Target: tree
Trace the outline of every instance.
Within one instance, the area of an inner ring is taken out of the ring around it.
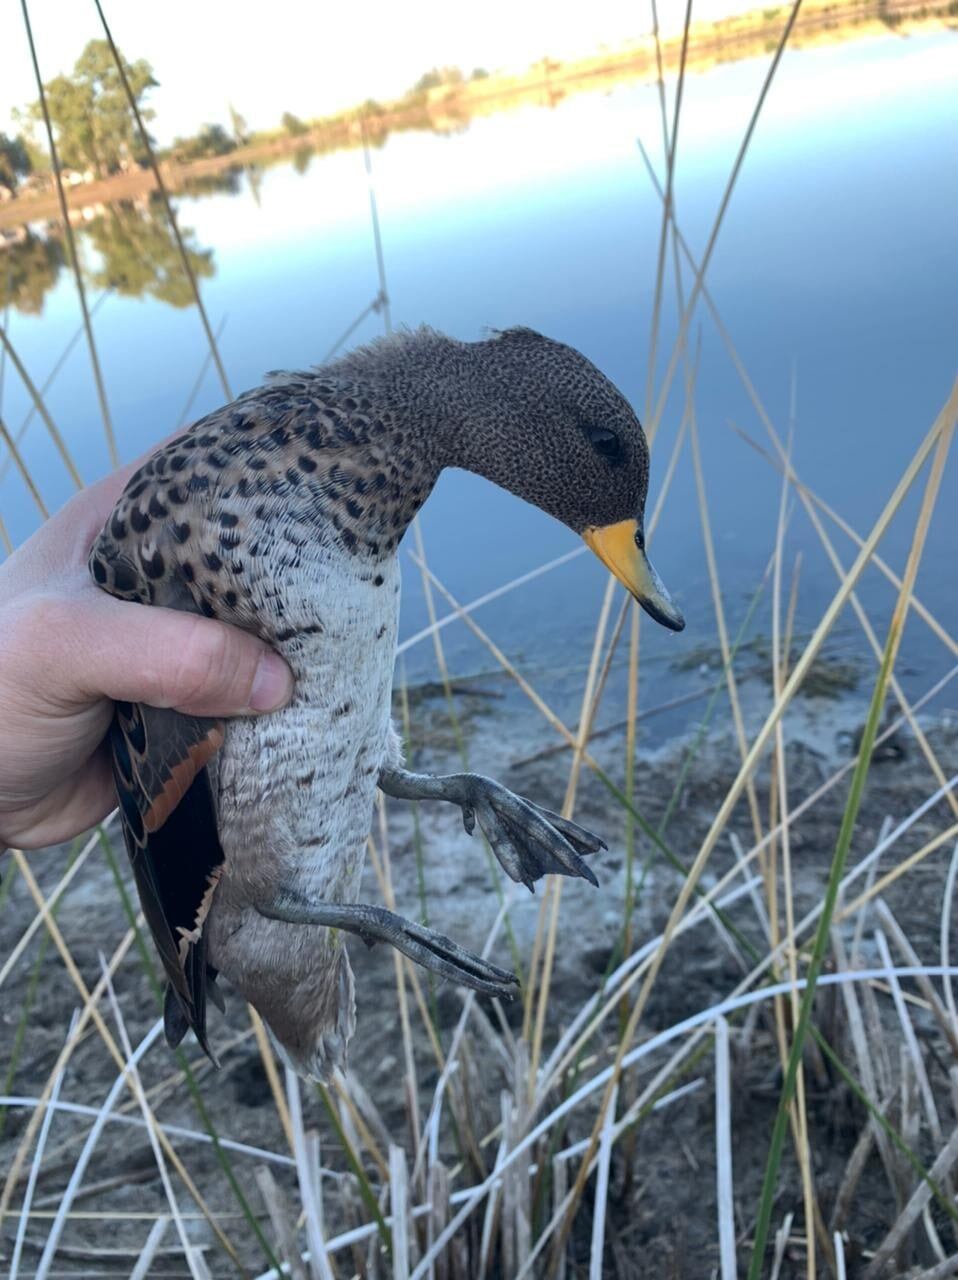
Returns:
[[[464,78],[461,69],[453,66],[440,67],[434,67],[423,74],[418,80],[410,91],[412,95],[420,95],[427,94],[431,90],[446,86],[453,86],[462,85]]]
[[[291,137],[298,137],[302,136],[308,132],[308,127],[299,117],[288,111],[283,113],[281,120],[281,125]]]
[[[21,178],[26,176],[32,169],[31,161],[24,139],[19,136],[9,137],[0,131],[0,183],[15,191]]]
[[[110,46],[106,40],[90,40],[77,61],[72,74],[57,76],[44,86],[61,165],[82,170],[91,167],[99,178],[131,164],[145,162],[146,154]],[[155,113],[144,104],[145,94],[157,84],[150,63],[141,59],[131,63],[124,61],[124,67],[133,97],[144,121],[151,121]],[[42,120],[42,105],[38,101],[29,108],[31,119]]]
[[[221,124],[209,123],[202,126],[196,135],[188,138],[178,138],[173,141],[172,154],[180,162],[228,154],[236,149],[236,142]]]

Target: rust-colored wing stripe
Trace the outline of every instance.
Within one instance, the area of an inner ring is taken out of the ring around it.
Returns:
[[[224,730],[215,723],[205,738],[188,747],[186,756],[171,767],[162,789],[142,817],[144,829],[149,834],[154,833],[166,822],[172,812],[180,802],[196,776],[221,747],[224,739]]]
[[[118,703],[111,739],[113,767],[123,830],[143,910],[183,1017],[207,1053],[206,1024],[207,947],[203,929],[223,867],[224,856],[219,842],[214,804],[207,766],[224,741],[225,729],[221,722],[139,704]]]

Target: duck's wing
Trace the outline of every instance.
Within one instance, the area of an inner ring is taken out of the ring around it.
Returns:
[[[206,1037],[207,949],[204,926],[224,864],[207,764],[223,742],[223,723],[141,704],[118,703],[110,737],[113,770],[124,837],[143,911],[183,1018],[175,1020],[168,995],[166,1016],[167,1040],[178,1043],[187,1025],[192,1028],[204,1050],[212,1057]]]
[[[142,907],[173,992],[167,992],[165,1019],[168,1040],[175,1046],[189,1026],[212,1059],[206,1036],[206,1006],[209,979],[203,926],[225,861],[218,834],[214,800],[207,765],[224,741],[223,721],[135,703],[117,703],[109,741],[122,828]],[[103,589],[120,598],[196,611],[191,595],[174,580],[147,579],[136,561],[122,550],[107,530],[94,545],[90,560],[92,575]]]

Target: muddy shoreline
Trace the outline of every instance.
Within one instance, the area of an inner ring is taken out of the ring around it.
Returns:
[[[627,1258],[642,1258],[641,1268],[618,1274],[699,1278],[717,1264],[711,1077],[706,1063],[704,1084],[674,1108],[645,1120],[633,1148],[634,1168],[618,1168],[612,1230]],[[626,884],[625,815],[596,776],[584,770],[575,817],[605,836],[610,849],[595,858],[599,891],[582,882],[564,882],[547,1043],[600,984],[619,938]],[[483,680],[455,701],[470,764],[543,804],[559,807],[569,771],[569,754],[530,755],[553,741],[534,712],[495,697],[495,681]],[[429,922],[468,947],[480,949],[499,905],[486,856],[448,806],[422,805],[419,812]],[[213,1012],[210,1029],[223,1066],[215,1073],[190,1049],[213,1121],[221,1135],[276,1151],[287,1149],[243,1006],[229,996],[226,1020]],[[367,952],[359,945],[350,948],[356,975],[358,1028],[350,1051],[351,1073],[372,1096],[389,1132],[404,1140],[403,1049],[398,1025],[392,956],[381,947]],[[121,1215],[164,1211],[165,1202],[144,1131],[113,1127],[97,1148],[79,1208],[118,1215],[108,1231],[111,1248],[128,1249],[126,1272],[151,1223]],[[657,981],[640,1035],[650,1034],[722,999],[742,976],[715,929],[700,926],[676,943]],[[856,694],[837,699],[799,698],[786,726],[789,802],[793,808],[845,761],[866,703]],[[736,1188],[746,1229],[754,1213],[777,1095],[777,1062],[771,1038],[758,1028],[748,1057],[736,1062]],[[84,979],[90,987],[127,926],[111,872],[98,851],[69,888],[56,917]],[[738,750],[724,718],[703,742],[687,774],[666,838],[677,859],[689,864],[737,770]],[[40,1093],[62,1045],[78,994],[49,945],[11,1090],[28,1096]],[[916,745],[902,734],[896,752],[878,753],[851,848],[853,861],[873,847],[884,819],[902,820],[935,790]],[[847,793],[848,775],[793,825],[791,843],[798,915],[820,901]],[[860,1132],[862,1117],[841,1082],[825,1078],[808,1104],[819,1189],[826,1201]],[[947,845],[884,895],[922,960],[936,964],[944,879],[952,849]],[[640,741],[634,803],[652,825],[659,823],[682,765],[688,737],[652,746]],[[182,1141],[179,1150],[212,1209],[223,1213],[249,1267],[262,1270],[262,1258],[209,1148]],[[389,855],[397,910],[415,918],[422,916],[415,832],[411,807],[391,801],[388,811]],[[442,691],[425,691],[414,706],[416,768],[438,771],[457,767],[458,748]],[[678,876],[641,838],[635,864],[646,867],[633,918],[633,938],[645,939],[661,931],[678,888]],[[89,1035],[75,1054],[62,1083],[62,1098],[99,1105],[115,1078],[115,1067],[95,1035]],[[51,1129],[49,1168],[40,1177],[37,1205],[56,1205],[77,1153],[76,1139],[88,1122],[58,1115]],[[115,979],[117,995],[134,1044],[156,1018],[156,1006],[140,964],[132,952]],[[38,957],[39,933],[0,992],[3,1074]],[[864,1183],[869,1208],[853,1218],[852,1253],[874,1245],[893,1209],[885,1182],[869,1167]],[[7,955],[34,913],[25,884],[16,876],[0,918],[0,959]],[[945,710],[922,724],[948,777],[958,770],[958,713]],[[519,957],[528,964],[542,898],[515,891],[509,919]],[[881,865],[879,874],[954,821],[943,800],[928,811]],[[501,1070],[491,1059],[482,1069],[476,1116],[494,1126]],[[157,1108],[164,1122],[199,1129],[195,1107],[180,1086]],[[9,1110],[0,1144],[0,1167],[8,1169],[30,1114],[26,1107]],[[610,732],[591,746],[600,767],[621,782],[623,740]],[[63,1244],[82,1250],[104,1244],[102,1222],[80,1219],[68,1225]],[[323,1108],[312,1094],[305,1102],[323,1140],[324,1163],[344,1167]],[[415,1038],[421,1100],[427,1106],[437,1076],[424,1033]],[[31,867],[47,893],[63,872],[63,852],[31,855]],[[215,1277],[232,1273],[204,1222],[190,1224]],[[458,992],[444,987],[435,992],[440,1031],[448,1035],[462,1007]],[[169,1076],[176,1064],[161,1046],[144,1061],[143,1082],[153,1086]],[[720,840],[702,882],[707,888],[735,862],[729,836]],[[737,925],[760,951],[764,945],[753,908],[745,900],[733,913]],[[795,1168],[787,1162],[779,1204],[800,1214],[801,1199]],[[252,1158],[237,1156],[234,1168],[251,1201],[261,1208]],[[736,808],[730,827],[747,850],[754,840],[745,802]],[[577,1259],[588,1259],[588,1206],[572,1235]],[[763,765],[755,781],[761,813],[768,815],[769,772]],[[842,1013],[837,1005],[822,1016],[842,1044]],[[17,1219],[8,1219],[0,1233],[0,1252],[8,1256]],[[382,900],[369,863],[363,888],[367,900]],[[796,1278],[804,1273],[800,1249],[780,1274]],[[522,1025],[520,1002],[504,1009],[513,1030]],[[327,1217],[337,1222],[336,1193],[327,1190]],[[275,1169],[278,1181],[294,1189],[292,1170]],[[43,1242],[39,1223],[32,1224],[28,1239]],[[56,1147],[73,1135],[75,1143],[56,1158]],[[62,1265],[85,1270],[66,1250]],[[755,706],[768,695],[756,687]]]

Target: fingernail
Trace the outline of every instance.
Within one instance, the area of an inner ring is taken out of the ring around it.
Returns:
[[[259,660],[250,695],[250,709],[256,712],[267,712],[275,710],[288,703],[293,691],[293,679],[291,671],[283,659],[276,653],[268,650]]]

